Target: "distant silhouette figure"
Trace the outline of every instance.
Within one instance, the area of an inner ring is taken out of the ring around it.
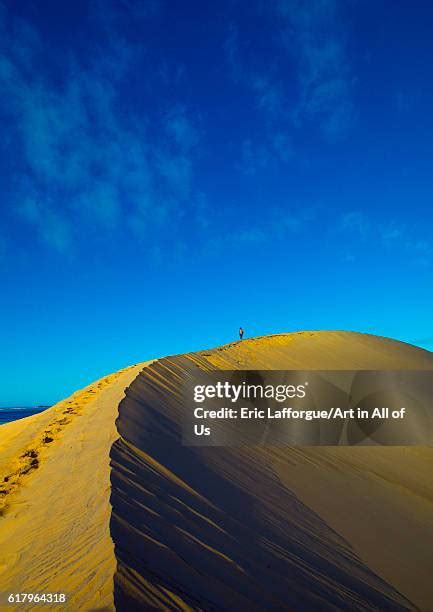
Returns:
[[[242,327],[240,327],[239,330],[239,335],[241,341],[243,338],[244,331]]]

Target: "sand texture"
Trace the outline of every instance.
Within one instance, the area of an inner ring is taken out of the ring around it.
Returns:
[[[370,335],[341,332],[302,332],[245,340],[214,349],[156,360],[105,378],[40,415],[0,427],[0,484],[4,476],[0,523],[1,591],[62,591],[72,596],[65,609],[74,610],[199,610],[433,610],[433,546],[433,447],[320,447],[297,448],[259,447],[248,448],[188,447],[182,445],[182,424],[186,409],[179,389],[185,380],[199,381],[202,369],[433,369],[433,353],[409,345]]]
[[[0,592],[62,592],[70,596],[67,610],[113,609],[113,579],[116,563],[109,525],[111,513],[109,451],[118,434],[115,425],[118,405],[124,394],[125,388],[137,375],[144,365],[138,365],[103,378],[42,413],[0,427]],[[17,604],[16,609],[24,609]]]

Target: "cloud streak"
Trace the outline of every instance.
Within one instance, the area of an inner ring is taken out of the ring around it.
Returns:
[[[264,68],[260,69],[260,62],[255,62],[251,54],[245,51],[248,47],[242,37],[242,29],[232,24],[228,29],[224,48],[234,81],[248,86],[253,95],[256,107],[263,113],[267,121],[279,122],[291,129],[302,128],[309,125],[317,128],[327,140],[333,141],[343,138],[351,128],[357,117],[353,93],[355,80],[349,59],[346,28],[342,14],[342,3],[334,0],[280,0],[273,3],[258,3],[256,7],[268,28],[274,35],[265,42],[272,58]]]
[[[105,32],[105,44],[98,49],[82,48],[80,54],[51,47],[31,24],[10,15],[3,6],[0,15],[0,34],[5,42],[0,57],[0,111],[11,119],[7,133],[8,155],[17,160],[13,167],[14,212],[34,227],[42,240],[59,251],[69,250],[84,231],[91,235],[108,233],[115,228],[147,238],[157,226],[163,232],[170,233],[181,203],[190,196],[194,149],[198,141],[198,135],[185,109],[169,107],[150,110],[146,116],[126,106],[124,92],[129,88],[136,71],[145,68],[145,56],[141,48],[128,42],[120,30],[120,18],[148,19],[157,9],[143,11],[139,3],[124,1],[111,13],[108,5],[104,2],[103,21],[99,18],[91,25]],[[166,225],[167,215],[173,223]]]
[[[284,43],[296,59],[299,85],[298,102],[294,112],[294,121],[301,124],[307,121],[317,121],[323,133],[332,139],[345,135],[352,124],[355,114],[352,93],[354,78],[352,74],[348,57],[346,39],[339,8],[343,5],[333,0],[314,0],[310,2],[281,0],[278,4],[278,11],[285,24]]]
[[[430,241],[415,237],[419,232],[412,231],[404,225],[399,224],[395,221],[383,223],[373,219],[371,215],[358,210],[343,213],[336,225],[336,231],[352,239],[355,237],[365,242],[367,241],[375,245],[379,245],[386,249],[398,250],[405,253],[411,259],[412,263],[425,267],[431,267],[433,263],[433,246]]]

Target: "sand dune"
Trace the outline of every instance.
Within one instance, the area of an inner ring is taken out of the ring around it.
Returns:
[[[46,412],[0,428],[0,473],[8,478],[2,485],[3,514],[0,518],[0,548],[6,551],[0,570],[1,590],[64,591],[72,597],[65,609],[76,610],[108,609],[129,610],[167,609],[244,610],[433,610],[433,587],[430,576],[433,565],[431,538],[433,531],[433,447],[383,447],[249,448],[187,447],[181,445],[181,425],[185,410],[179,388],[185,378],[195,380],[203,369],[433,369],[433,354],[415,347],[380,337],[340,332],[304,332],[246,340],[212,350],[161,359],[114,375],[92,386]]]
[[[433,554],[429,546],[433,514],[431,466],[433,449],[403,448],[337,448],[279,449],[187,448],[181,446],[181,425],[184,408],[178,390],[181,379],[196,377],[199,369],[272,369],[292,368],[349,369],[400,368],[431,369],[433,362],[431,353],[401,343],[366,335],[325,332],[273,336],[236,343],[215,350],[160,360],[139,374],[121,404],[118,427],[121,437],[113,446],[112,532],[118,561],[115,596],[122,609],[134,604],[160,606],[175,601],[189,607],[248,609],[410,609],[417,605],[426,610],[432,610],[432,588],[428,577],[433,561]]]
[[[103,378],[42,413],[0,427],[0,591],[17,593],[24,592],[62,592],[71,596],[66,610],[113,609],[113,575],[116,565],[109,527],[111,509],[109,504],[110,488],[109,449],[118,434],[115,425],[118,405],[124,394],[124,389],[137,375],[142,368],[143,363]]]

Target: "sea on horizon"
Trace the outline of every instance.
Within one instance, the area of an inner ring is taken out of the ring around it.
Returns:
[[[0,425],[4,424],[27,417],[41,412],[50,406],[36,406],[34,407],[8,407],[0,408]]]

